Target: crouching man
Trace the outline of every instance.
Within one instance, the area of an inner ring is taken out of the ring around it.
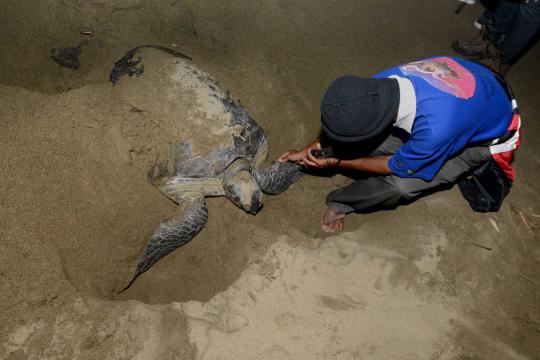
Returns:
[[[511,164],[514,150],[519,146],[520,119],[516,103],[505,80],[482,65],[458,58],[448,57],[435,57],[388,69],[370,78],[346,76],[337,79],[329,87],[323,97],[321,107],[321,135],[300,151],[291,150],[280,156],[279,161],[291,161],[313,168],[337,168],[356,179],[350,184],[329,193],[326,199],[327,210],[322,223],[323,230],[333,232],[343,229],[345,215],[350,213],[392,208],[458,182],[463,183],[462,192],[476,211],[493,211],[498,209],[515,178]],[[477,177],[477,181],[463,180],[471,174]],[[331,148],[326,155],[314,149]]]

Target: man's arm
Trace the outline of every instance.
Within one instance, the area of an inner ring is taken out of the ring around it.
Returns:
[[[388,163],[393,156],[383,156],[369,157],[347,160],[340,160],[336,158],[324,158],[320,159],[316,158],[309,151],[307,154],[306,165],[318,168],[327,168],[338,167],[344,169],[357,171],[372,174],[385,175],[389,175],[393,174],[392,170],[389,168]]]
[[[358,171],[366,173],[384,175],[389,175],[393,174],[392,170],[389,168],[388,164],[392,156],[377,156],[375,157],[368,157],[356,159],[348,160],[342,160],[337,164],[339,167],[344,169]]]

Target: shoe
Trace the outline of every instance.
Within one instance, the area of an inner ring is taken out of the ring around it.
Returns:
[[[482,38],[478,38],[470,40],[455,40],[452,44],[453,49],[458,53],[463,56],[475,60],[481,60],[490,57],[490,50],[489,52],[490,43],[486,40]]]

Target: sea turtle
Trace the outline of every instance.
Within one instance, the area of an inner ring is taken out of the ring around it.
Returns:
[[[262,168],[268,152],[268,142],[263,130],[241,105],[234,102],[228,94],[221,91],[216,81],[192,65],[189,57],[175,50],[159,46],[145,45],[130,50],[116,63],[110,74],[110,80],[115,86],[115,91],[123,92],[123,101],[127,101],[139,111],[149,112],[160,122],[169,121],[169,149],[155,161],[148,174],[148,181],[171,200],[179,205],[175,215],[162,221],[146,244],[134,275],[124,290],[130,286],[136,278],[146,271],[157,261],[194,238],[204,226],[209,216],[205,196],[225,196],[242,209],[255,215],[262,206],[262,192],[269,194],[278,194],[288,189],[302,174],[300,167],[293,163],[275,163]]]

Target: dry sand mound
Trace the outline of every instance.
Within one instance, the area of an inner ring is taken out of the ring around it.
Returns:
[[[174,303],[168,306],[150,306],[135,302],[122,303],[79,298],[74,298],[52,322],[40,321],[18,327],[10,335],[5,347],[10,353],[22,352],[30,358],[53,359],[61,357],[88,358],[101,356],[105,359],[125,358],[146,359],[181,358],[189,353],[196,354],[198,359],[363,359],[426,358],[451,359],[456,348],[450,341],[452,322],[458,315],[459,302],[443,293],[426,287],[426,281],[441,276],[436,269],[439,258],[436,253],[425,253],[430,270],[423,265],[408,269],[412,276],[407,287],[396,279],[396,272],[408,267],[406,259],[397,252],[358,244],[364,234],[355,233],[322,240],[313,240],[299,236],[301,245],[292,246],[286,236],[279,238],[262,259],[247,268],[230,288],[207,302]],[[445,235],[433,227],[431,237],[422,240],[431,249],[443,249],[446,243]],[[190,330],[189,339],[196,351],[191,350],[185,334],[186,322]],[[38,356],[42,343],[47,343],[47,350]],[[109,355],[108,348],[114,349]]]
[[[397,359],[429,358],[450,359],[455,356],[455,347],[450,341],[452,323],[456,318],[458,305],[455,298],[424,288],[427,280],[437,276],[437,254],[424,254],[431,261],[433,274],[424,271],[424,266],[411,270],[410,283],[406,285],[394,279],[407,260],[397,252],[357,244],[364,234],[351,233],[323,240],[315,240],[293,247],[287,243],[287,237],[281,237],[260,262],[248,268],[233,286],[206,303],[190,302],[181,307],[187,315],[191,330],[190,338],[197,348],[200,359]],[[443,249],[446,242],[444,235],[432,229],[433,238],[424,240],[433,243],[433,248]]]

